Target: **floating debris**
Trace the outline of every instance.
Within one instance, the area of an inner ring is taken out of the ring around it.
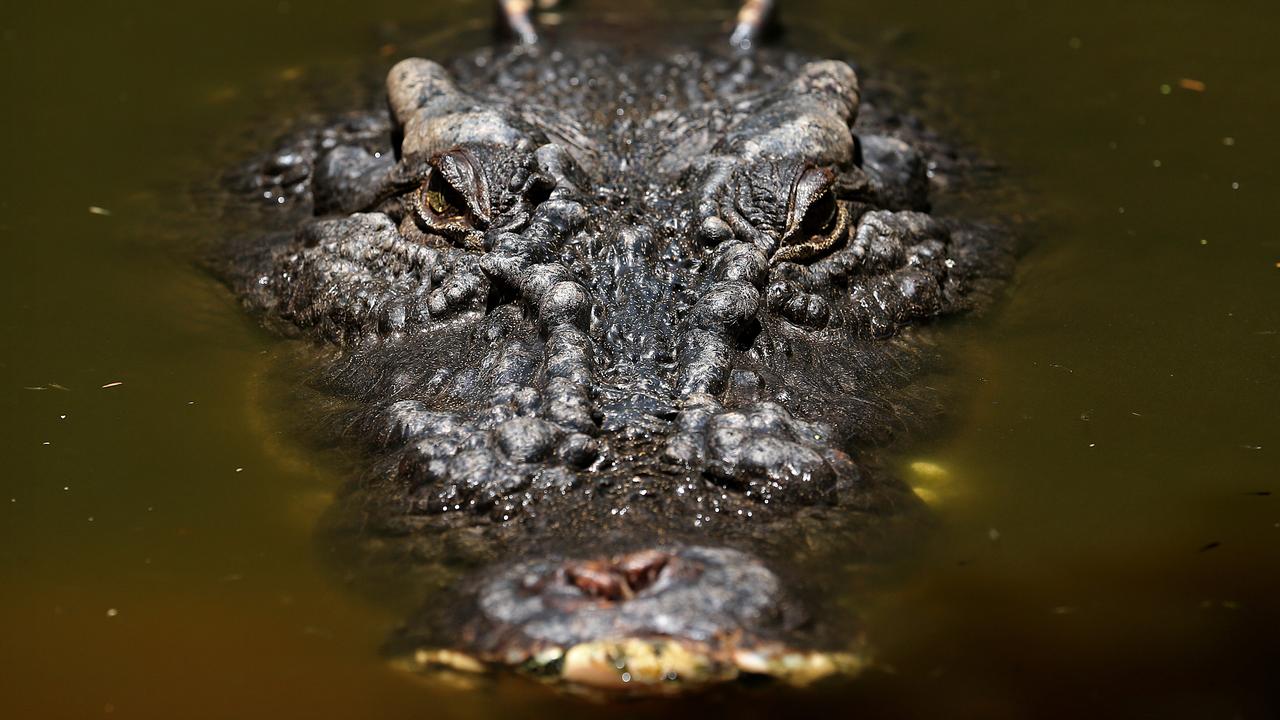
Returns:
[[[1206,552],[1212,550],[1221,546],[1221,542],[1217,541],[1212,541],[1207,543],[1199,548],[1198,552]]]
[[[114,388],[125,384],[121,381],[114,381],[108,383],[101,386],[102,389]]]
[[[111,618],[117,617],[119,613],[116,608],[109,608],[106,612],[106,617]]]
[[[1182,89],[1199,93],[1203,93],[1207,88],[1206,84],[1202,81],[1190,78],[1180,78],[1177,85]]]
[[[33,391],[45,391],[49,390],[70,391],[70,388],[67,387],[60,384],[51,382],[40,386],[25,386],[23,389]]]
[[[112,214],[111,211],[105,208],[97,206],[89,206],[88,211],[90,214],[102,216],[109,216]]]

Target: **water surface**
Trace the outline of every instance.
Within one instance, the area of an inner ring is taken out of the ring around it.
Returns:
[[[1005,302],[988,318],[956,328],[957,371],[944,381],[966,393],[949,432],[911,444],[900,464],[924,459],[949,469],[937,541],[869,603],[883,668],[848,686],[800,694],[765,690],[607,709],[656,717],[723,712],[743,717],[788,711],[919,717],[1276,717],[1280,702],[1280,240],[1274,228],[1280,57],[1273,44],[1280,6],[1259,1],[1053,2],[831,1],[785,3],[792,44],[839,44],[922,77],[929,114],[999,161],[1021,190],[1034,241]],[[375,650],[396,617],[345,590],[321,564],[310,530],[341,473],[338,460],[306,449],[261,400],[277,386],[280,343],[256,327],[220,287],[193,268],[194,246],[216,231],[179,197],[194,178],[215,173],[268,139],[284,117],[361,101],[361,72],[388,65],[409,46],[443,53],[483,38],[486,2],[225,2],[215,3],[5,4],[0,11],[2,97],[0,222],[4,275],[0,376],[5,468],[0,485],[0,717],[258,718],[584,716],[604,709],[508,682],[486,693],[452,694],[421,687],[380,664]],[[671,2],[628,3],[626,12],[659,13]]]

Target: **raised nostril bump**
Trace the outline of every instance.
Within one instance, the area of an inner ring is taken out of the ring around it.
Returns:
[[[644,550],[606,560],[574,561],[563,566],[563,577],[565,581],[587,596],[611,602],[619,602],[632,599],[635,595],[651,587],[658,581],[671,559],[670,553],[654,550]]]
[[[734,236],[732,230],[726,222],[719,217],[712,215],[704,219],[699,226],[699,237],[705,244],[714,245],[732,239]]]

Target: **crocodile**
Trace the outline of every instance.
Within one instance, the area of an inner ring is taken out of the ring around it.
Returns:
[[[321,534],[351,575],[412,607],[384,647],[396,666],[426,675],[460,677],[508,670],[573,687],[657,693],[760,675],[796,684],[857,673],[872,653],[849,591],[932,523],[928,507],[885,461],[884,448],[939,400],[921,381],[945,341],[942,319],[989,306],[1011,273],[1011,233],[996,223],[944,215],[933,208],[963,206],[971,163],[895,104],[895,93],[862,82],[850,64],[762,42],[768,3],[745,4],[731,40],[712,47],[646,46],[541,34],[526,2],[500,2],[509,39],[443,62],[407,57],[389,69],[381,104],[298,129],[231,175],[236,200],[258,229],[225,248],[226,278],[247,309],[315,355],[316,374],[302,378],[331,400],[318,408],[362,459],[321,522]]]

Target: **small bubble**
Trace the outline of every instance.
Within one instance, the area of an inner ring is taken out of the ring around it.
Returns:
[[[1233,190],[1238,190],[1240,187],[1240,183],[1238,182],[1232,182],[1231,186]]]
[[[108,608],[105,615],[109,618],[113,618],[118,616],[118,610],[115,608]]]
[[[1221,139],[1224,146],[1231,147],[1235,145],[1236,141],[1234,137],[1228,136]]]
[[[1080,37],[1071,37],[1068,42],[1068,46],[1073,50],[1077,50],[1081,49],[1083,43]]]
[[[1160,93],[1163,95],[1170,95],[1172,91],[1172,86],[1168,84],[1162,84],[1160,87]]]
[[[1162,161],[1158,159],[1154,160],[1153,161],[1153,167],[1157,168],[1161,168],[1162,166]]]

